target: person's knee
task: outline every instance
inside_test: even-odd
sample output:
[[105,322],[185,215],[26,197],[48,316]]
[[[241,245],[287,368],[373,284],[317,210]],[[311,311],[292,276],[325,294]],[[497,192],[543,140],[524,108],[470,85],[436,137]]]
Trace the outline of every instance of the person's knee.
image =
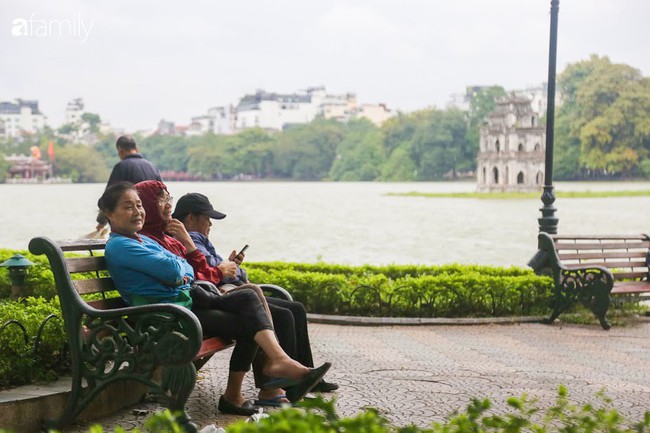
[[271,307],[270,309],[273,320],[276,328],[281,327],[285,327],[294,328],[295,326],[294,314],[289,310],[285,308],[275,307]]
[[257,293],[254,289],[250,288],[246,287],[248,288],[241,289],[237,292],[239,293],[241,297],[246,299],[246,301],[250,302],[253,304],[257,303],[261,303],[261,301]]

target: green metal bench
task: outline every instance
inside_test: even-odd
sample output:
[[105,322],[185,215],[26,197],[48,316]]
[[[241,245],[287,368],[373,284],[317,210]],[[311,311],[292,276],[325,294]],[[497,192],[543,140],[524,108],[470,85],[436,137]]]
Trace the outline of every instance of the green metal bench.
[[[152,392],[167,396],[169,409],[178,415],[178,420],[187,432],[196,432],[196,428],[184,407],[196,383],[196,370],[205,364],[213,354],[232,346],[232,342],[215,337],[204,339],[199,321],[189,309],[171,304],[154,304],[134,307],[126,305],[117,292],[107,271],[103,253],[105,240],[82,240],[55,242],[43,236],[30,240],[29,249],[35,255],[47,255],[53,274],[67,334],[72,365],[72,389],[61,418],[43,421],[46,428],[58,428],[70,422],[105,388],[116,381],[133,380],[145,384]],[[292,296],[280,286],[261,285],[265,292],[290,300]],[[93,273],[90,279],[71,279],[72,273]],[[86,252],[85,257],[65,257],[63,252]],[[94,300],[85,300],[82,295],[100,294]]]
[[639,296],[650,293],[650,283],[648,279],[648,266],[646,259],[650,245],[650,237],[646,235],[551,235],[541,232],[538,236],[539,249],[545,257],[534,266],[536,271],[541,270],[543,264],[550,266],[554,282],[555,289],[552,313],[548,321],[552,322],[577,301],[589,307],[598,319],[603,329],[608,330],[611,326],[606,317],[611,301],[610,294],[639,300]]

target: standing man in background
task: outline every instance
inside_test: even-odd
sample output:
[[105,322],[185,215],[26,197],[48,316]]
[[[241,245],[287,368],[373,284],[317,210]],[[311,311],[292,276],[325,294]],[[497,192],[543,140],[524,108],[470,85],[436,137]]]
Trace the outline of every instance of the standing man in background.
[[133,137],[131,136],[121,136],[117,139],[116,146],[120,160],[114,167],[107,183],[107,187],[121,181],[127,181],[134,184],[148,180],[155,180],[162,181],[159,171],[154,165],[143,157],[139,150]]
[[[160,174],[157,168],[141,154],[133,137],[127,135],[123,135],[118,138],[116,142],[116,147],[120,161],[113,168],[111,174],[107,183],[106,188],[116,183],[123,181],[127,181],[134,184],[148,180],[153,180],[162,181]],[[108,230],[106,226],[108,222],[104,217],[98,215],[96,230],[85,236],[87,238],[102,238],[106,235]]]

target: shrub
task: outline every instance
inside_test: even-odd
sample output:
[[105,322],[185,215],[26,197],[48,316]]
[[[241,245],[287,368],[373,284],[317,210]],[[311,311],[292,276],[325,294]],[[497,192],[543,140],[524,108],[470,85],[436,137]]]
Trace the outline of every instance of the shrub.
[[296,301],[304,303],[309,311],[316,313],[373,316],[426,317],[488,317],[518,315],[543,314],[548,311],[553,286],[551,278],[534,275],[533,271],[517,268],[503,268],[473,265],[415,266],[410,265],[372,266],[353,267],[341,265],[283,263],[248,263],[249,278],[253,281],[280,285],[288,289]]
[[[62,320],[60,316],[60,306],[56,298],[52,300],[30,297],[21,302],[8,300],[0,301],[0,326],[14,320],[20,323],[24,328],[24,332],[20,325],[13,323],[6,325],[0,335],[0,346],[4,351],[0,357],[0,387],[20,385],[38,380],[53,380],[68,367],[65,350],[66,336]],[[46,322],[46,318],[51,315],[57,315]]]

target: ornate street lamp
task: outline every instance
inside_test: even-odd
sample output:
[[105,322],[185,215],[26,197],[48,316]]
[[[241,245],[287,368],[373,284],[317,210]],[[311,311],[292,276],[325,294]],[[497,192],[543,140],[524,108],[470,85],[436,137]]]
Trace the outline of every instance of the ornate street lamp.
[[[556,209],[553,205],[556,198],[553,183],[553,156],[554,134],[555,102],[556,64],[557,40],[557,30],[558,22],[559,0],[551,0],[551,22],[550,29],[549,62],[547,92],[547,110],[546,133],[545,166],[545,175],[543,191],[541,198],[543,206],[540,210],[543,216],[538,219],[540,232],[545,232],[549,234],[557,234],[557,228],[559,219],[555,216]],[[546,264],[549,255],[542,249],[538,249],[534,255],[527,264],[536,272],[541,272]]]
[[24,285],[28,267],[29,267],[35,264],[20,254],[16,254],[1,264],[0,267],[7,267],[12,286],[12,298],[16,299],[23,296]]
[[556,209],[553,205],[556,198],[553,183],[553,156],[554,134],[555,100],[556,66],[557,36],[559,0],[551,0],[551,15],[548,74],[547,95],[546,145],[545,154],[545,175],[543,191],[541,200],[544,205],[540,210],[542,213],[542,217],[538,219],[539,225],[539,231],[551,234],[556,234],[559,219],[555,216]]

